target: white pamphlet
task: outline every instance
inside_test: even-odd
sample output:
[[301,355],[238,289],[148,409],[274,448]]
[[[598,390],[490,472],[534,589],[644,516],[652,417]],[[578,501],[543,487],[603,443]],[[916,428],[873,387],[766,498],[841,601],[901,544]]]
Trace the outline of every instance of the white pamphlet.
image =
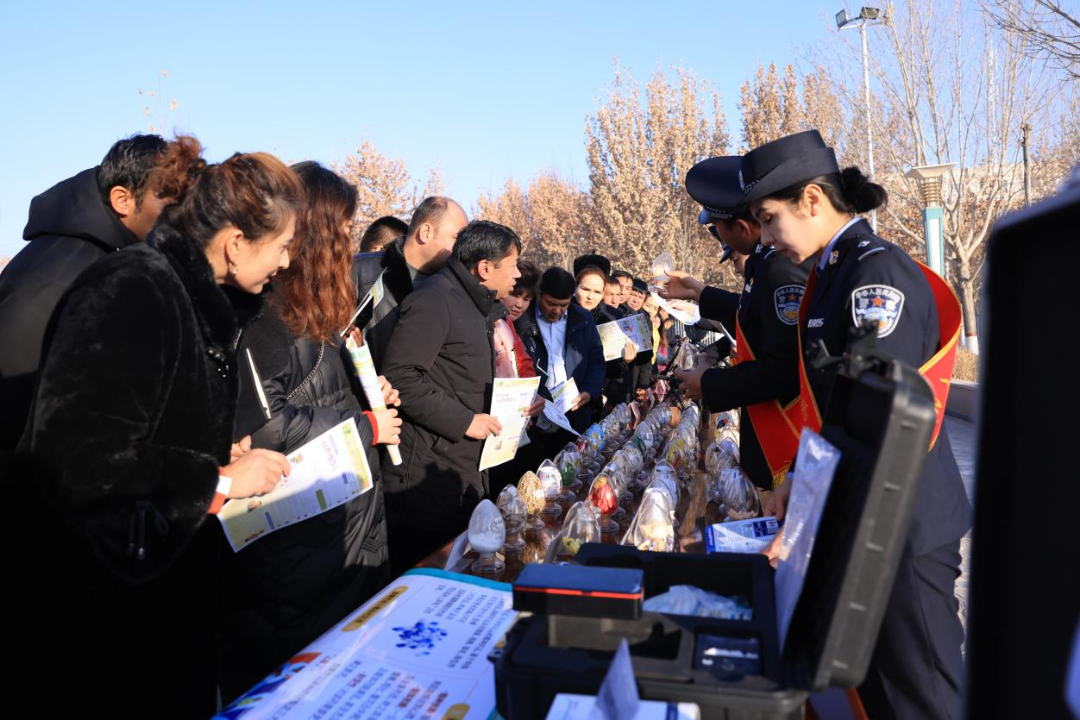
[[574,401],[581,395],[572,376],[563,383],[552,390],[552,398],[559,411],[564,414],[572,408]]
[[581,435],[571,425],[567,417],[559,411],[557,406],[553,403],[545,399],[545,404],[543,410],[543,416],[559,427],[570,432],[577,437]]
[[494,382],[490,414],[498,420],[502,427],[500,434],[488,437],[484,442],[479,467],[481,471],[501,464],[513,459],[520,445],[521,438],[529,419],[524,413],[532,403],[540,382],[539,376],[529,378],[496,378]]
[[282,528],[319,515],[368,491],[373,487],[372,477],[355,419],[350,418],[302,446],[287,456],[291,469],[288,477],[283,477],[272,491],[263,496],[227,501],[217,516],[223,527],[227,539],[234,552],[238,552],[260,538]]

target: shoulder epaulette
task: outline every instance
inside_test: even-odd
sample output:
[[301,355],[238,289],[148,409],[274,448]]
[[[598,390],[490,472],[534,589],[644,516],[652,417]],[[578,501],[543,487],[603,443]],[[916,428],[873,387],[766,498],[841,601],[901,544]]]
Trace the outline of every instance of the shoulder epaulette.
[[888,248],[879,246],[870,249],[860,255],[857,260],[861,261],[870,256],[880,252],[883,252]]

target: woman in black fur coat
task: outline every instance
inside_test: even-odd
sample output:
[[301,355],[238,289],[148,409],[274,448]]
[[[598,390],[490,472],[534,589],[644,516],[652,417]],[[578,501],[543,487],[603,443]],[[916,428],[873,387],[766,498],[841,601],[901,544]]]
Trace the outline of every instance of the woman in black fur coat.
[[8,679],[52,717],[208,717],[216,705],[215,638],[218,554],[224,539],[213,514],[227,498],[267,493],[289,469],[283,454],[256,450],[234,459],[231,454],[237,367],[236,346],[242,324],[258,310],[260,291],[277,271],[287,267],[296,214],[305,195],[296,175],[271,154],[238,154],[218,165],[205,166],[196,140],[184,137],[160,165],[162,194],[181,198],[163,214],[149,241],[107,256],[83,272],[62,301],[22,447],[35,467],[35,478],[23,486],[34,531],[10,566],[19,575],[19,622],[30,628],[31,640],[17,670],[7,667]]
[[351,278],[352,242],[346,226],[356,212],[357,190],[333,172],[311,161],[292,166],[305,186],[308,201],[298,216],[294,256],[290,267],[275,279],[273,296],[261,315],[243,334],[240,353],[251,352],[263,380],[262,387],[272,416],[267,422],[258,403],[246,402],[242,392],[238,416],[258,416],[266,423],[251,435],[252,446],[289,453],[346,420],[355,419],[374,479],[373,488],[345,504],[267,536],[240,552],[226,558],[229,620],[222,635],[221,686],[225,702],[239,696],[358,607],[391,579],[388,564],[387,529],[378,451],[372,444],[397,444],[401,422],[394,408],[398,394],[384,381],[384,398],[389,409],[367,412],[354,389],[355,372],[343,358],[340,334],[357,305],[356,288]]

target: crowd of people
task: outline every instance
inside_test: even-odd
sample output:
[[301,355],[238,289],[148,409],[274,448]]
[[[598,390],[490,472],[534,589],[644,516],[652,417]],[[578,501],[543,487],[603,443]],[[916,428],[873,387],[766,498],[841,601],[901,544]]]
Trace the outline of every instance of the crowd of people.
[[[580,390],[569,416],[579,430],[650,383],[657,355],[628,346],[624,358],[605,363],[596,324],[642,310],[642,283],[628,293],[603,256],[590,256],[574,277],[564,268],[540,269],[520,256],[521,241],[512,229],[494,222],[469,221],[461,205],[446,197],[427,197],[408,220],[379,218],[354,239],[357,190],[329,169],[309,161],[289,167],[268,153],[239,154],[209,165],[196,138],[138,135],[116,142],[99,165],[61,182],[32,200],[24,247],[0,277],[0,331],[13,340],[2,355],[2,462],[5,500],[38,510],[8,527],[7,560],[22,589],[16,609],[27,622],[50,628],[63,618],[70,660],[80,669],[77,684],[121,716],[167,699],[162,715],[204,716],[245,691],[401,573],[463,530],[475,505],[567,439],[555,425],[535,424],[533,451],[490,473],[478,471],[482,441],[502,428],[487,411],[494,377],[542,376],[545,382],[528,412],[535,419],[556,386],[572,377]],[[283,528],[236,554],[228,550],[214,516],[228,500],[261,497],[291,472],[285,455],[347,419],[354,419],[375,477],[373,489],[313,519]],[[386,408],[372,410],[343,348],[350,332],[368,347],[378,370]],[[385,292],[363,328],[349,328],[350,316],[378,279]],[[405,462],[395,466],[378,447],[398,444]],[[30,552],[15,551],[26,537],[37,537]]]
[[[647,283],[595,251],[564,267],[541,268],[526,258],[514,228],[468,217],[462,205],[447,197],[424,198],[409,218],[379,217],[355,240],[356,189],[333,172],[311,161],[289,167],[268,153],[241,153],[210,165],[195,138],[139,135],[116,142],[99,165],[57,184],[32,200],[24,246],[0,277],[0,333],[10,341],[0,357],[0,465],[8,508],[24,508],[5,523],[7,566],[19,589],[11,611],[44,638],[21,659],[18,679],[56,708],[106,708],[110,716],[206,717],[279,666],[389,582],[464,531],[474,507],[574,439],[542,415],[545,402],[573,381],[567,420],[580,433],[620,403],[642,398],[670,364],[680,333]],[[729,293],[672,269],[662,300],[690,300],[737,335],[734,368],[677,371],[683,390],[714,411],[743,408],[742,458],[751,480],[774,493],[776,514],[783,515],[796,437],[775,430],[802,397],[828,398],[829,377],[814,369],[800,388],[799,325],[835,354],[842,352],[848,326],[870,318],[896,355],[918,366],[939,351],[937,315],[912,261],[855,216],[884,202],[884,192],[854,169],[841,170],[816,133],[800,133],[736,158],[710,158],[690,171],[686,190],[703,206],[702,219],[747,279],[743,293]],[[885,705],[950,706],[959,686],[959,642],[952,647],[955,613],[944,591],[969,511],[944,430],[934,446],[923,520],[914,521],[905,566],[883,636],[887,652],[908,658],[900,668],[881,659],[868,697]],[[291,472],[287,454],[350,418],[355,422],[375,479],[373,489],[312,519],[283,528],[235,554],[214,516],[227,501],[263,496]],[[529,443],[507,464],[480,472],[482,442],[503,429],[489,407],[495,378],[539,376],[539,393],[527,410]],[[647,348],[627,341],[620,356],[607,360],[597,326],[640,314],[651,335]],[[378,370],[385,406],[371,407],[344,348],[347,337],[366,345]],[[67,693],[45,695],[55,677],[40,671],[59,655],[71,669]],[[382,293],[360,328],[352,325],[358,304],[379,284]],[[402,462],[389,460],[387,446],[398,446]],[[798,314],[808,292],[812,318]],[[791,153],[811,160],[784,163]]]

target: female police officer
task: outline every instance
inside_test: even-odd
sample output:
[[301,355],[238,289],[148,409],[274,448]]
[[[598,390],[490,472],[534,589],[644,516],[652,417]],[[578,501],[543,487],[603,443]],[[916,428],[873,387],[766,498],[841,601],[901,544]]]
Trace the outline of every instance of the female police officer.
[[[857,168],[839,169],[834,152],[816,131],[806,131],[762,145],[744,156],[741,171],[744,199],[762,226],[762,241],[796,263],[816,258],[799,313],[800,348],[824,346],[834,356],[844,352],[850,328],[869,322],[878,326],[877,348],[916,368],[931,380],[938,401],[938,426],[919,488],[904,552],[870,667],[859,693],[872,718],[956,718],[960,714],[961,654],[962,633],[953,586],[959,571],[959,540],[969,527],[970,508],[941,418],[951,370],[959,324],[958,302],[942,280],[923,268],[898,247],[876,236],[867,222],[855,216],[885,204],[888,196],[882,187],[869,182]],[[820,429],[820,408],[828,401],[834,374],[809,368],[803,355],[800,364],[802,423]]]

